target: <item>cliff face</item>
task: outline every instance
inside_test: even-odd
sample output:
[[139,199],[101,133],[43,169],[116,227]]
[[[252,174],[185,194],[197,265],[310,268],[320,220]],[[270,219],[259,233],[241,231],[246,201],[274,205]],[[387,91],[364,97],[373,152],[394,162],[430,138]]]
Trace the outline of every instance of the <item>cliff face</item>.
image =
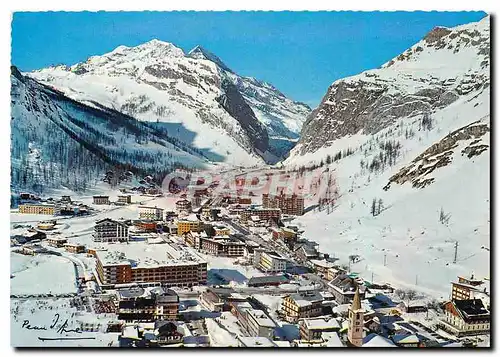
[[479,22],[449,29],[445,28],[435,28],[419,42],[378,69],[371,70],[349,78],[338,80],[331,85],[318,108],[311,113],[303,127],[298,145],[290,156],[298,156],[313,152],[322,147],[328,147],[334,140],[357,134],[372,135],[402,119],[434,112],[450,105],[461,97],[489,86],[490,39],[489,34],[489,17]]

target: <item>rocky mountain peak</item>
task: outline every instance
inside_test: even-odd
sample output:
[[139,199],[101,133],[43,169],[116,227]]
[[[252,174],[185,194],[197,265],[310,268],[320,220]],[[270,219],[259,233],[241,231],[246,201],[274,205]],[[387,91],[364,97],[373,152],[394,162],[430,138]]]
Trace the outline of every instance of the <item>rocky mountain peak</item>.
[[234,73],[220,58],[211,52],[207,50],[200,45],[196,45],[187,55],[187,57],[198,59],[203,59],[208,60],[215,63],[217,65],[222,69],[231,73]]
[[[328,147],[336,140],[358,134],[372,135],[404,118],[411,118],[445,108],[469,93],[479,92],[489,86],[489,56],[490,50],[489,17],[481,21],[452,28],[438,27],[429,32],[423,39],[379,68],[336,81],[330,86],[320,105],[312,112],[302,130],[300,140],[293,154],[302,155],[313,152],[322,147]],[[318,133],[321,133],[321,140],[318,140]]]

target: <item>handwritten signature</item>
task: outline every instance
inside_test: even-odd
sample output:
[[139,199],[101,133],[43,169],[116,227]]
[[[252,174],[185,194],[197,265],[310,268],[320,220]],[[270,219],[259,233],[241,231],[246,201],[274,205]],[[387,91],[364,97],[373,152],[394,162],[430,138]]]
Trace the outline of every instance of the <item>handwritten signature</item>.
[[67,318],[60,326],[57,326],[59,322],[60,318],[59,313],[56,313],[49,327],[42,325],[32,325],[28,319],[23,320],[23,323],[21,327],[30,330],[56,330],[56,333],[62,334],[65,333],[83,333],[78,327],[74,329],[68,329],[69,322]]

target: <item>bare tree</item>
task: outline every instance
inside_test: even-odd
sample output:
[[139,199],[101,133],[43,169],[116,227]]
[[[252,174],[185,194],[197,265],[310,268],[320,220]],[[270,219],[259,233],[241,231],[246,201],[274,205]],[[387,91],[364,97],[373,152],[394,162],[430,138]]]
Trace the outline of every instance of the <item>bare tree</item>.
[[375,197],[372,201],[371,210],[371,212],[372,216],[376,216],[377,214],[377,201]]
[[378,201],[377,211],[377,215],[379,215],[380,214],[383,207],[383,201],[380,197]]
[[439,221],[444,225],[448,225],[449,223],[450,217],[451,219],[451,214],[449,213],[445,213],[443,208],[441,208],[439,215]]

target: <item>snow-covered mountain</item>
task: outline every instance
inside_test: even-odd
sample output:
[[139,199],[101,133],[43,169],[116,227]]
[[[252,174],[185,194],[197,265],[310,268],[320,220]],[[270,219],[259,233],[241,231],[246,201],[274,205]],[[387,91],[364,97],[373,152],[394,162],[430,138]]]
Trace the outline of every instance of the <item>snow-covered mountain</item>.
[[[419,42],[381,67],[333,83],[319,106],[311,113],[303,127],[300,140],[283,164],[289,169],[321,165],[335,171],[339,193],[333,210],[313,211],[298,219],[298,223],[325,251],[337,256],[346,264],[348,255],[359,254],[362,260],[351,267],[370,281],[372,272],[376,281],[394,282],[401,286],[412,286],[435,295],[447,297],[450,281],[459,275],[490,276],[490,189],[490,33],[489,16],[478,22],[452,28],[435,28]],[[456,263],[454,263],[455,242],[458,242]],[[377,210],[380,201],[380,213],[373,214],[373,203]]]
[[95,104],[91,106],[78,102],[51,88],[21,74],[16,67],[11,68],[11,185],[13,191],[24,190],[40,192],[46,188],[65,186],[78,190],[83,190],[95,184],[106,170],[132,171],[132,173],[157,175],[159,180],[163,179],[162,175],[178,167],[189,168],[210,168],[211,164],[201,151],[169,136],[166,132],[145,122],[139,121],[125,114]]
[[200,46],[197,46],[187,54],[192,58],[205,59],[211,61],[217,65],[227,79],[236,86],[244,98],[250,106],[261,123],[267,127],[270,137],[281,138],[298,139],[303,123],[306,119],[307,115],[311,112],[311,108],[304,103],[293,101],[288,98],[270,83],[264,82],[251,77],[240,76],[223,63],[222,60],[212,53]]
[[[157,40],[153,40],[135,47],[121,46],[109,53],[99,56],[93,56],[86,61],[69,67],[62,65],[32,72],[28,75],[59,90],[71,98],[89,105],[108,107],[142,120],[168,131],[169,135],[201,150],[211,160],[246,166],[250,166],[268,161],[278,160],[269,146],[268,132],[260,112],[254,110],[258,104],[264,108],[268,105],[264,100],[270,101],[271,86],[249,78],[237,76],[217,57],[198,46],[187,55],[173,44]],[[297,109],[303,106],[280,96],[278,102],[282,104],[277,121],[287,122],[297,120],[291,124],[296,136],[300,128],[299,120],[304,120],[308,112]],[[254,82],[253,97],[241,89],[239,82]],[[253,103],[247,98],[255,98],[262,92],[260,103],[256,98]],[[278,91],[273,89],[274,95],[278,97]]]

